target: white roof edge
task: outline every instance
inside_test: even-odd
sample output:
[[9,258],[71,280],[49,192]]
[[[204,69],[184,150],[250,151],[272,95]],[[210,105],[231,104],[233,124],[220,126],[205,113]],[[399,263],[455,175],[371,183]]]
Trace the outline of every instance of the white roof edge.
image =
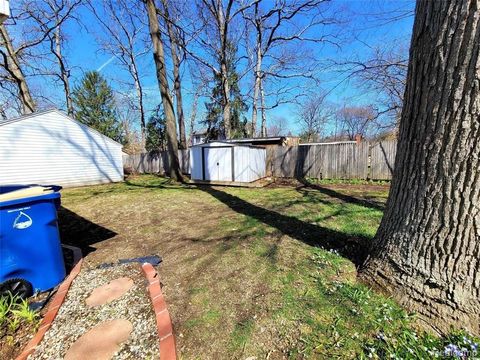
[[280,136],[276,137],[271,137],[255,138],[251,138],[233,139],[229,139],[225,141],[230,142],[249,142],[262,141],[266,141],[271,140],[271,141],[275,140],[279,140],[283,138],[289,138],[286,136]]
[[54,112],[73,122],[82,127],[103,137],[111,142],[112,142],[119,146],[123,147],[123,145],[107,136],[92,128],[72,118],[62,111],[58,109],[48,109],[50,110],[45,110],[21,116],[1,122],[0,121],[0,126],[3,126],[30,118],[40,115]]
[[256,148],[260,148],[264,149],[266,148],[260,145],[250,145],[228,142],[224,140],[216,140],[210,142],[192,145],[190,148],[197,147],[208,147],[212,145],[213,144],[220,144],[220,146],[229,147],[237,147]]
[[333,142],[315,143],[300,143],[299,146],[317,145],[330,145],[347,144],[352,144],[357,142],[355,141],[335,141],[337,142]]

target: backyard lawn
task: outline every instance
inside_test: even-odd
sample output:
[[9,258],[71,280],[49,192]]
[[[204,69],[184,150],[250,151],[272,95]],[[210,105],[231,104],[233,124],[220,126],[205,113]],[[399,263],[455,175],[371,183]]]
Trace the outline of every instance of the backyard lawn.
[[86,255],[84,266],[91,267],[125,258],[157,254],[163,258],[159,272],[174,326],[179,354],[184,359],[240,358],[346,358],[373,355],[385,347],[407,348],[411,343],[413,352],[417,336],[410,326],[410,317],[390,300],[373,292],[356,281],[355,263],[362,260],[366,243],[372,238],[379,224],[389,188],[384,185],[353,185],[277,186],[259,189],[216,187],[198,187],[174,184],[156,176],[138,176],[123,183],[63,190],[60,218],[62,238],[65,243],[81,247]]

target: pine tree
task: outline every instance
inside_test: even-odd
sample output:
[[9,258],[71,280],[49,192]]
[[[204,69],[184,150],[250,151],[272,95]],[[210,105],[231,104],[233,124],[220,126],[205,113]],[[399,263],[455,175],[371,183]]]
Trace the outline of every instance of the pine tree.
[[162,151],[166,150],[167,143],[166,128],[166,124],[165,117],[162,111],[160,106],[158,106],[149,119],[146,128],[146,150],[150,152],[153,151]]
[[[248,107],[242,98],[239,86],[239,77],[235,67],[236,53],[236,48],[233,44],[229,43],[227,47],[228,56],[227,63],[230,88],[230,120],[231,124],[230,133],[232,138],[239,138],[247,136],[247,121],[243,113],[247,111]],[[205,104],[207,111],[207,115],[204,124],[208,126],[208,139],[220,139],[225,138],[225,131],[223,117],[223,110],[225,105],[225,101],[222,90],[222,78],[220,74],[214,74],[214,80],[215,84],[212,90],[212,101]]]
[[95,71],[86,72],[79,85],[75,86],[72,94],[75,111],[75,118],[82,123],[95,129],[105,135],[119,142],[123,142],[123,133],[121,125],[117,119],[114,93],[104,77],[99,73]]

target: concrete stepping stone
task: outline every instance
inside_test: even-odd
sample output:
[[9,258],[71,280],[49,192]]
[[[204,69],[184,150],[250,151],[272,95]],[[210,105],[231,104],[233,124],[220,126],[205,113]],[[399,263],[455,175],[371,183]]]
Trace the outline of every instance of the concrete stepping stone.
[[104,322],[94,327],[74,342],[65,355],[64,360],[110,360],[116,352],[120,349],[120,345],[128,339],[132,331],[133,327],[130,321],[122,319],[113,320]]
[[133,280],[127,277],[122,277],[113,280],[107,284],[101,286],[94,289],[90,295],[86,300],[86,304],[90,307],[94,307],[102,305],[110,302],[119,298],[125,294],[133,285]]

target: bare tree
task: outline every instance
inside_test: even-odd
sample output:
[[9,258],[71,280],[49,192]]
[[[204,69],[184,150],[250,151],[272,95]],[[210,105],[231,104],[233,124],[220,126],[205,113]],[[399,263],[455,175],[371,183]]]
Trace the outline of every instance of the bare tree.
[[[232,36],[232,27],[234,27],[234,21],[240,13],[261,0],[252,0],[245,3],[240,3],[233,0],[197,0],[197,13],[199,26],[193,25],[190,31],[192,40],[191,45],[186,47],[186,51],[190,57],[204,66],[208,67],[213,73],[221,79],[222,88],[223,122],[224,134],[226,138],[230,138],[231,134],[231,86],[229,76],[229,68],[228,63],[231,57],[229,53],[229,49],[238,42]],[[195,52],[195,46],[200,46],[203,51]],[[242,29],[237,29],[237,35],[242,33]]]
[[337,125],[341,130],[341,134],[346,135],[349,140],[355,140],[356,135],[366,137],[371,128],[376,115],[375,112],[371,106],[344,106],[335,113]]
[[288,129],[288,124],[287,119],[281,116],[275,118],[274,119],[268,128],[267,132],[269,136],[285,136]]
[[21,53],[22,47],[15,49],[9,35],[8,31],[3,23],[0,27],[0,45],[6,49],[6,51],[0,49],[0,54],[2,57],[2,62],[0,65],[5,71],[6,75],[2,76],[3,80],[14,84],[16,88],[16,94],[20,100],[22,107],[22,114],[28,114],[34,112],[36,108],[36,105],[32,97],[21,63]]
[[141,136],[135,129],[138,122],[138,113],[132,103],[137,99],[133,99],[127,94],[122,94],[117,92],[115,95],[116,115],[124,133],[123,151],[130,154],[137,154],[145,151],[145,145],[142,141]]
[[150,34],[153,46],[153,52],[156,69],[156,73],[166,121],[167,145],[169,156],[168,155],[169,162],[168,166],[169,176],[173,179],[179,181],[184,180],[180,170],[178,154],[178,145],[176,124],[173,101],[170,92],[168,82],[164,52],[164,47],[160,30],[159,22],[157,16],[157,9],[154,0],[141,0],[144,2],[149,22]]
[[422,0],[417,3],[410,55],[404,104],[400,124],[398,146],[393,177],[386,208],[381,224],[371,245],[369,257],[361,270],[362,277],[369,283],[391,294],[402,304],[416,312],[424,325],[443,333],[449,332],[452,326],[460,327],[476,335],[480,335],[480,206],[480,125],[479,121],[480,77],[480,12],[477,0],[453,0],[448,2]]
[[[81,5],[81,0],[45,0],[43,6],[35,9],[30,9],[31,16],[44,31],[48,31],[48,24],[44,24],[43,19],[53,16],[53,20],[55,27],[54,31],[49,33],[48,38],[50,45],[50,51],[54,56],[54,60],[58,66],[58,71],[50,70],[56,79],[62,84],[67,112],[70,116],[74,115],[73,101],[71,95],[70,79],[71,73],[66,59],[63,53],[63,49],[65,40],[62,29],[67,20],[74,17],[76,8]],[[67,14],[67,16],[62,15]]]
[[[280,1],[270,2],[260,1],[256,2],[249,11],[243,11],[243,16],[254,27],[255,41],[253,58],[254,66],[254,81],[252,105],[252,136],[256,136],[257,128],[257,115],[260,101],[260,107],[262,118],[260,136],[266,136],[266,119],[265,82],[267,78],[291,81],[296,78],[314,78],[316,65],[307,61],[308,54],[301,50],[301,44],[309,42],[319,43],[324,42],[333,43],[334,35],[322,32],[322,27],[336,23],[338,20],[325,14],[322,10],[322,4],[328,2],[324,0],[301,0],[292,2]],[[293,89],[288,86],[279,89],[276,96],[282,98]],[[290,44],[296,45],[294,51],[286,51]],[[276,104],[270,107],[277,107],[282,100],[277,100]]]
[[189,142],[191,146],[192,136],[197,121],[198,105],[199,101],[202,96],[208,96],[206,91],[207,85],[210,80],[207,74],[208,70],[204,67],[200,66],[201,67],[191,65],[190,71],[192,79],[192,84],[194,88],[193,93],[193,98],[190,112],[189,129],[189,135],[190,137]]
[[299,120],[302,130],[302,139],[306,142],[311,142],[318,141],[324,134],[331,115],[331,110],[326,101],[326,92],[322,92],[319,94],[314,94],[307,97],[299,106]]
[[89,7],[101,25],[106,36],[98,36],[98,41],[103,51],[113,56],[129,74],[136,93],[136,103],[131,103],[137,111],[140,119],[141,139],[143,146],[145,146],[146,128],[146,112],[144,102],[144,93],[139,66],[140,59],[150,51],[150,46],[147,45],[146,36],[148,36],[144,25],[140,19],[141,15],[137,12],[138,10],[125,0],[105,0],[102,2],[103,6],[103,11],[99,13],[97,3],[93,4],[90,0]]
[[[18,98],[21,105],[21,112],[27,114],[36,110],[37,105],[28,84],[25,69],[33,70],[32,75],[51,75],[51,72],[46,73],[35,68],[40,52],[39,48],[48,41],[55,38],[55,34],[64,22],[71,17],[74,10],[79,4],[81,0],[49,0],[45,2],[39,2],[31,0],[22,0],[14,3],[11,19],[0,26],[0,46],[4,49],[0,49],[0,77],[2,81],[2,88]],[[8,30],[11,25],[18,28],[16,32],[17,38],[12,40]],[[7,84],[11,84],[10,89]]]
[[384,45],[372,49],[372,53],[366,61],[358,60],[345,62],[341,64],[349,74],[349,76],[356,78],[361,88],[376,94],[379,101],[380,107],[376,112],[375,118],[377,126],[379,130],[385,130],[398,129],[401,113],[406,82],[408,63],[408,46],[404,44],[396,44],[390,48]]
[[174,6],[167,0],[161,0],[163,7],[163,11],[159,11],[159,13],[164,20],[170,44],[170,48],[173,67],[173,82],[174,86],[173,89],[175,94],[176,106],[176,112],[179,134],[179,149],[186,149],[187,146],[186,137],[185,118],[184,113],[180,69],[180,65],[182,61],[181,54],[180,55],[181,49],[180,45],[181,39],[181,34],[179,29],[175,25],[175,20],[171,15],[171,10]]

